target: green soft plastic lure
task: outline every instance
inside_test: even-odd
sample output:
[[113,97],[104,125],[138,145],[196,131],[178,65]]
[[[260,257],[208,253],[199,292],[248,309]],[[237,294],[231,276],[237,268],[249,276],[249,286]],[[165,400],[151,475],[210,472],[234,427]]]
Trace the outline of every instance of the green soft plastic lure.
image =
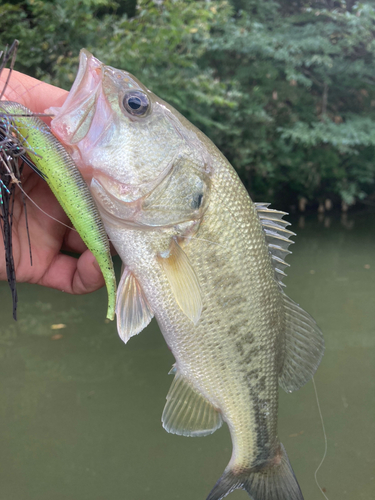
[[5,101],[0,103],[0,113],[2,109],[11,121],[13,131],[26,150],[29,157],[41,173],[82,239],[97,260],[105,280],[108,296],[107,318],[113,320],[115,314],[116,292],[116,282],[108,239],[97,207],[81,174],[67,151],[51,132],[48,126],[28,109],[16,102]]

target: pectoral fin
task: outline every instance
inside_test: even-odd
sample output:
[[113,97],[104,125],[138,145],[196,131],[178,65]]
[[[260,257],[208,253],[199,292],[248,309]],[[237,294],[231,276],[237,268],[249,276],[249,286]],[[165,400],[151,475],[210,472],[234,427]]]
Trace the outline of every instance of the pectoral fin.
[[116,305],[117,327],[120,338],[126,343],[133,336],[141,332],[149,323],[153,317],[153,313],[140,285],[129,269],[125,265],[118,288]]
[[190,382],[183,377],[177,370],[167,397],[167,402],[163,411],[162,420],[163,427],[170,433],[192,437],[210,435],[222,425],[222,416],[201,393],[194,389]]
[[188,318],[196,325],[200,317],[202,309],[202,301],[201,292],[198,279],[193,269],[187,256],[175,240],[172,240],[171,246],[168,253],[164,256],[159,254],[158,259],[165,272],[171,287],[177,303]]
[[300,388],[311,379],[318,367],[324,352],[324,342],[323,335],[313,318],[291,299],[287,296],[283,295],[284,304],[286,319],[286,352],[283,367],[279,377],[279,385],[287,392],[292,392]]

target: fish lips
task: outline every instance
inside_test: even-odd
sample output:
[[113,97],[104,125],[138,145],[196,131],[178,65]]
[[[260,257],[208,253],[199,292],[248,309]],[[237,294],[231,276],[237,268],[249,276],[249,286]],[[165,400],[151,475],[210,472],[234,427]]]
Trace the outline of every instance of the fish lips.
[[95,106],[99,89],[102,81],[103,64],[88,51],[83,48],[80,52],[79,66],[76,78],[65,102],[61,108],[49,110],[55,114],[51,124],[55,134],[61,141],[67,145],[74,145],[81,141],[89,131],[95,112]]

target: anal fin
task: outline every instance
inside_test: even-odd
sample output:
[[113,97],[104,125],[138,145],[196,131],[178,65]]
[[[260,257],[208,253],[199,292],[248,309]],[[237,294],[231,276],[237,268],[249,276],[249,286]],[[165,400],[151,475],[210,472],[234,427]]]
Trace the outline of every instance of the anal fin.
[[210,435],[222,425],[222,419],[221,415],[202,394],[193,387],[189,381],[182,376],[177,370],[170,389],[167,396],[167,401],[162,416],[162,422],[163,426],[169,433],[193,437],[200,436]]
[[292,392],[300,388],[311,379],[318,367],[324,353],[324,342],[323,335],[313,318],[291,299],[287,295],[283,294],[284,305],[286,320],[286,331],[285,335],[286,343],[286,352],[283,367],[279,376],[279,385],[287,392]]

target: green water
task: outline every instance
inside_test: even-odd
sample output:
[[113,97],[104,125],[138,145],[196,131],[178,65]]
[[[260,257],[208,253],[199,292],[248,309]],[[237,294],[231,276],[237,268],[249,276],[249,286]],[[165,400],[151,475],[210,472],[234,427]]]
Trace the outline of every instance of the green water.
[[[211,436],[203,438],[187,438],[170,435],[162,429],[160,421],[166,395],[172,378],[167,375],[173,361],[155,322],[125,346],[118,338],[114,324],[105,323],[106,295],[104,289],[92,295],[78,297],[32,285],[19,285],[19,321],[12,321],[10,294],[6,283],[1,283],[0,372],[0,500],[204,500],[228,462],[232,450],[226,425]],[[359,214],[341,217],[294,219],[293,228],[297,234],[286,282],[288,294],[314,316],[325,334],[326,352],[316,378],[328,439],[328,455],[319,473],[319,480],[330,500],[375,498],[374,422],[375,336],[375,215]],[[281,393],[280,405],[279,434],[287,450],[306,500],[323,499],[314,481],[314,472],[322,457],[324,441],[312,382],[292,395]],[[236,500],[250,498],[242,491],[235,491],[229,498]],[[52,330],[51,324],[66,324],[66,329]]]

